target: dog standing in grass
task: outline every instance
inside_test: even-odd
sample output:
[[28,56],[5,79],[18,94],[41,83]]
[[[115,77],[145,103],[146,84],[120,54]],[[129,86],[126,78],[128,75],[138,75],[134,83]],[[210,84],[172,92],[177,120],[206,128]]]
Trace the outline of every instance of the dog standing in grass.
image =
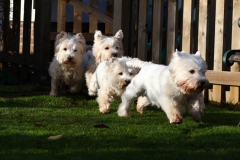
[[201,121],[201,116],[205,107],[202,93],[203,89],[207,87],[209,83],[208,79],[204,76],[207,69],[206,63],[202,58],[199,51],[195,54],[189,54],[184,52],[180,52],[176,50],[170,63],[169,66],[159,65],[151,63],[146,63],[140,66],[141,70],[132,80],[132,82],[128,86],[122,96],[122,102],[119,107],[118,111],[118,115],[122,117],[130,117],[130,107],[134,100],[141,96],[146,96],[144,101],[139,104],[137,110],[141,110],[148,105],[154,105],[160,108],[161,107],[166,114],[171,124],[172,123],[182,123],[182,115],[185,111],[185,107],[189,107],[188,108],[193,119],[197,122]]
[[94,42],[92,50],[92,52],[94,56],[94,58],[91,58],[91,59],[88,65],[88,69],[85,75],[86,79],[87,86],[89,89],[89,83],[90,85],[91,78],[95,71],[98,65],[103,61],[108,60],[113,57],[122,57],[123,55],[123,46],[122,44],[123,34],[122,30],[120,30],[113,36],[104,36],[101,31],[97,30],[96,29],[94,36]]
[[62,31],[63,32],[59,33],[56,37],[55,44],[55,54],[49,68],[49,73],[51,77],[51,88],[50,95],[57,96],[58,94],[58,88],[61,83],[63,83],[69,86],[70,87],[70,91],[71,93],[78,92],[85,81],[85,79],[84,75],[87,69],[87,65],[90,58],[91,60],[91,53],[86,52],[85,54],[86,48],[85,39],[81,33],[77,33],[77,34],[73,36]]
[[111,60],[101,62],[92,76],[88,90],[90,96],[91,95],[97,95],[97,101],[99,105],[99,109],[102,114],[105,114],[110,112],[110,106],[112,102],[116,99],[120,99],[122,94],[123,93],[133,77],[138,73],[140,69],[132,67],[128,67],[126,62],[131,61],[141,61],[135,58],[134,59],[127,57],[116,58],[114,57],[110,59]]

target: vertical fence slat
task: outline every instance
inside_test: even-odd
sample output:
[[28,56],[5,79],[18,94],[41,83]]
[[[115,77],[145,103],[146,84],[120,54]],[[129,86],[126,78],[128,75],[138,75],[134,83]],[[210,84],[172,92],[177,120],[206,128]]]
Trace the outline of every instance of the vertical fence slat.
[[121,13],[121,21],[125,23],[122,23],[119,29],[122,29],[124,36],[123,41],[124,55],[127,56],[132,56],[130,55],[134,53],[133,52],[132,47],[135,36],[134,33],[134,31],[130,29],[133,28],[135,22],[132,18],[132,16],[128,16],[134,14],[132,11],[131,7],[134,2],[132,1],[134,0],[123,0],[122,3],[122,9],[120,15]]
[[20,31],[20,23],[21,7],[21,1],[17,0],[14,0],[13,3],[14,3],[13,6],[13,16],[12,33],[12,43],[13,53],[17,53],[17,54],[19,53]]
[[[233,0],[225,0],[224,19],[224,32],[223,47],[223,51],[225,52],[230,49],[231,49],[232,37],[232,23],[233,5]],[[229,102],[230,95],[229,86],[225,86],[225,84],[222,88],[223,95],[222,97],[224,102]],[[224,64],[222,70],[225,71],[230,71],[230,67],[225,65]]]
[[123,1],[122,3],[123,0],[117,0],[117,1],[115,0],[114,3],[114,13],[113,17],[114,15],[113,22],[113,33],[116,33],[120,28],[121,30],[121,25],[122,25],[121,21],[122,17],[122,5]]
[[183,1],[183,21],[184,21],[182,29],[182,50],[187,52],[190,53],[190,49],[191,35],[191,22],[192,16],[191,18],[192,8],[192,0],[187,0],[189,1],[184,0],[186,1]]
[[[113,17],[113,2],[114,4],[113,0],[106,0],[106,15],[111,16],[109,17]],[[108,34],[112,34],[113,30],[113,26],[108,24],[105,24],[105,33]]]
[[162,25],[163,19],[163,1],[161,0],[159,1],[153,1],[153,17],[152,22],[153,20],[152,29],[152,62],[158,64],[164,61],[162,57],[163,57],[161,51],[162,53],[162,38],[163,28],[162,30],[163,23]]
[[32,7],[29,6],[32,6],[32,0],[25,0],[24,7],[24,14],[23,31],[23,54],[30,54],[30,45],[31,43],[30,44],[31,38],[31,15]]
[[[90,15],[89,29],[89,33],[94,33],[95,31],[96,29],[97,31],[98,26],[97,28],[98,23],[98,19],[94,16]],[[91,0],[90,2],[90,6],[97,9],[98,7],[98,0]]]
[[51,7],[52,1],[46,0],[40,0],[42,1],[37,0],[36,3],[36,7],[35,18],[36,22],[35,20],[34,31],[34,56],[34,68],[41,70],[46,70],[49,66],[49,57],[50,49],[49,51],[50,41],[50,34],[51,16],[49,16],[51,13]]
[[[240,1],[238,0],[233,0],[233,12],[232,29],[232,49],[240,49],[240,43],[239,39],[240,35],[240,29],[237,24],[238,20],[238,19],[240,16]],[[239,102],[239,87],[230,87],[230,94],[231,100],[234,104],[235,103]],[[231,68],[231,72],[239,72],[239,66],[236,62]]]
[[139,2],[138,19],[138,37],[137,42],[138,40],[137,50],[138,58],[142,60],[146,60],[147,57],[146,52],[147,54],[147,39],[148,34],[147,25],[148,5],[148,1],[146,0],[140,0]]
[[76,7],[74,7],[74,18],[73,27],[73,31],[74,33],[78,33],[82,32],[82,10]]
[[57,14],[58,12],[57,19],[57,32],[65,31],[66,27],[66,1],[60,0],[58,0],[58,10]]
[[[207,30],[207,20],[208,12],[207,14],[208,4],[208,0],[199,0],[199,5],[198,22],[198,45],[197,43],[198,49],[196,50],[200,51],[202,57],[206,62],[206,54]],[[203,93],[204,93],[204,98],[206,102],[208,99],[208,91],[206,88]]]
[[[31,23],[32,5],[32,0],[25,0],[24,5],[24,21],[20,23],[23,24],[23,28],[21,28],[21,32],[20,35],[23,36],[21,39],[22,46],[21,44],[20,49],[20,53],[27,55],[30,55],[31,36]],[[29,67],[28,65],[22,65],[21,74],[21,82],[27,82],[28,79]]]
[[167,60],[166,58],[166,62],[168,65],[171,59],[172,55],[172,54],[175,50],[175,46],[176,32],[176,5],[177,1],[175,0],[168,0],[168,13],[167,30],[167,49],[166,56]]
[[205,61],[206,59],[206,50],[207,34],[207,18],[208,14],[207,11],[208,3],[207,1],[209,0],[200,0],[199,3],[199,15],[198,32],[198,50],[200,51],[201,55],[202,56]]
[[[224,0],[218,0],[216,4],[216,11],[215,28],[215,35],[214,52],[214,70],[217,71],[222,71],[222,65],[223,47],[223,41],[224,21]],[[222,99],[222,86],[220,85],[213,85],[213,101],[217,103],[221,103]]]
[[[208,69],[213,70],[213,66],[214,60],[213,61],[214,53],[214,46],[213,48],[215,40],[214,37],[215,31],[214,33],[215,27],[215,21],[216,9],[215,4],[216,6],[216,0],[208,0],[208,10],[207,27],[207,43],[206,48]],[[211,97],[210,99],[212,99]]]
[[10,5],[10,1],[8,0],[4,0],[3,11],[3,53],[7,53],[9,49],[9,44],[10,38],[9,34],[10,36],[9,30],[10,32],[9,23],[9,17]]

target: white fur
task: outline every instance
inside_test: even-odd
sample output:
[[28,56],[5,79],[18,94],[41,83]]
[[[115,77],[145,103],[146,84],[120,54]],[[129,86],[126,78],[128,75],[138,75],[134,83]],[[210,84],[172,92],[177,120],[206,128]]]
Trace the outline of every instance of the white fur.
[[122,117],[130,117],[130,107],[134,100],[141,96],[147,96],[138,104],[137,109],[138,111],[144,110],[146,106],[150,104],[159,107],[161,107],[166,114],[171,124],[172,123],[182,123],[182,115],[185,111],[185,107],[188,107],[190,113],[195,121],[201,121],[201,116],[205,107],[203,99],[202,90],[207,87],[209,83],[205,75],[207,68],[206,64],[201,57],[199,51],[195,54],[190,54],[183,52],[179,52],[176,50],[170,63],[169,66],[153,64],[154,63],[147,63],[143,64],[141,69],[139,73],[133,78],[131,83],[128,86],[122,96],[122,102],[119,107],[118,111],[118,115]]
[[86,77],[87,88],[89,86],[92,75],[95,71],[98,65],[103,61],[108,60],[113,57],[122,57],[123,55],[123,48],[122,44],[123,34],[122,30],[120,30],[113,36],[104,36],[101,31],[97,30],[96,29],[94,36],[93,52],[94,58],[93,57],[89,63],[88,68],[88,69],[85,75]]
[[120,99],[120,98],[122,94],[125,90],[127,85],[130,83],[132,78],[139,72],[139,68],[128,67],[126,63],[128,61],[134,60],[132,59],[127,57],[123,57],[121,58],[111,58],[110,60],[101,62],[92,76],[88,90],[89,91],[89,95],[98,95],[97,100],[99,107],[100,112],[104,114],[110,112],[110,106],[114,99]]
[[70,92],[78,92],[81,87],[84,81],[84,75],[86,71],[87,67],[88,61],[93,57],[91,51],[85,53],[86,48],[85,41],[85,40],[81,33],[77,33],[76,35],[70,36],[72,35],[65,33],[67,32],[62,32],[56,36],[55,47],[55,54],[51,63],[49,67],[49,73],[51,77],[51,90],[50,95],[57,96],[58,94],[58,88],[60,84],[62,82],[67,85],[70,86]]

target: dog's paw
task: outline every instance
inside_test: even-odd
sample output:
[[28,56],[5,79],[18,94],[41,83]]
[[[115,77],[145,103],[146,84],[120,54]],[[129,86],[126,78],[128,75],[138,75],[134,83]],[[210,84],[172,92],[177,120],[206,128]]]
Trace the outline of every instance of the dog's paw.
[[144,114],[146,110],[146,107],[141,107],[137,106],[136,109],[137,112],[141,114]]
[[173,118],[170,119],[170,123],[174,124],[178,124],[182,123],[182,116],[181,116],[177,114],[171,117]]
[[110,109],[100,109],[100,113],[103,114],[109,114],[111,112]]
[[124,109],[120,108],[119,108],[117,112],[119,117],[130,117],[130,112]]
[[57,92],[51,91],[49,95],[53,96],[57,96],[59,94]]
[[91,96],[96,96],[97,94],[97,92],[90,90],[89,89],[88,94]]

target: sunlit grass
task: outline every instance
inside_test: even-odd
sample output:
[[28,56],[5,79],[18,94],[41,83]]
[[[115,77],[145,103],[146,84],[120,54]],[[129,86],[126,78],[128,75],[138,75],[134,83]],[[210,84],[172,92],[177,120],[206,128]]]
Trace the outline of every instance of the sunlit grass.
[[[84,95],[79,94],[55,97],[47,95],[39,95],[30,94],[31,96],[18,97],[12,98],[0,98],[0,155],[1,159],[32,159],[36,160],[41,159],[111,159],[194,159],[239,159],[240,155],[240,147],[239,143],[240,127],[237,126],[240,120],[240,109],[229,109],[207,105],[202,122],[198,123],[194,122],[188,114],[184,115],[183,123],[178,125],[170,124],[164,112],[151,106],[144,115],[140,115],[135,111],[135,107],[131,108],[132,118],[119,118],[116,113],[119,102],[115,102],[112,106],[111,110],[111,114],[104,115],[100,114],[95,100]],[[49,141],[47,137],[63,134],[63,138],[53,141]],[[102,124],[103,128],[97,128],[94,126]]]

